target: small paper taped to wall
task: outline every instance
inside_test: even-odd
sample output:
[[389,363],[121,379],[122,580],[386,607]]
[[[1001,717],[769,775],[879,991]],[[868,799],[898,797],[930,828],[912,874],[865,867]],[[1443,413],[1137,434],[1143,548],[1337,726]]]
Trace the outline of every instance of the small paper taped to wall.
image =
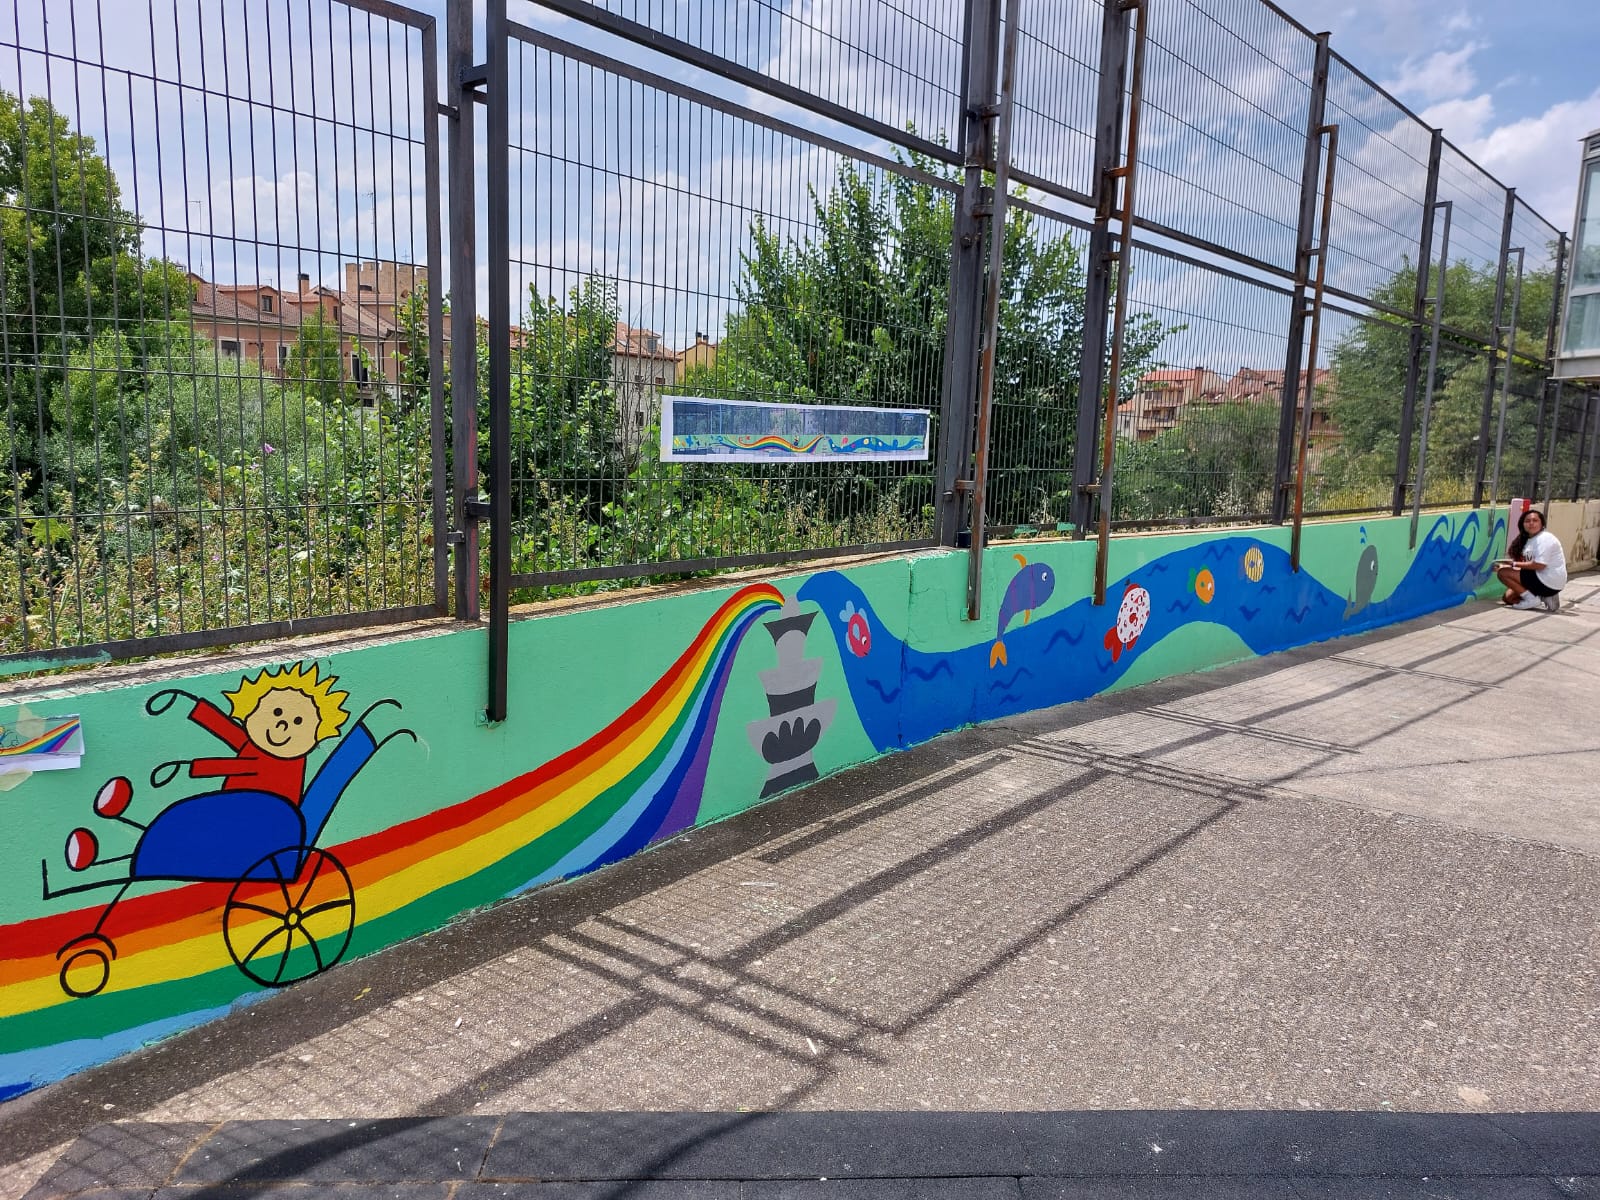
[[0,775],[15,772],[72,769],[79,767],[84,748],[81,721],[79,715],[37,716],[25,714],[0,722]]

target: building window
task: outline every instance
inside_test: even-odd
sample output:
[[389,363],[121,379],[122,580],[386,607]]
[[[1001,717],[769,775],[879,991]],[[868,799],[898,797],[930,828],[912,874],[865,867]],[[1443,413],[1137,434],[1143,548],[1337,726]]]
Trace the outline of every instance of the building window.
[[260,310],[264,313],[273,313],[273,297],[264,293],[260,298]]
[[351,377],[358,384],[368,383],[370,378],[369,372],[359,352],[353,352],[350,357],[351,365]]
[[281,370],[287,363],[290,352],[290,346],[285,343],[280,343],[277,348],[278,365]]
[[240,343],[236,340],[222,340],[219,344],[219,350],[221,354],[226,357],[237,358],[240,356]]

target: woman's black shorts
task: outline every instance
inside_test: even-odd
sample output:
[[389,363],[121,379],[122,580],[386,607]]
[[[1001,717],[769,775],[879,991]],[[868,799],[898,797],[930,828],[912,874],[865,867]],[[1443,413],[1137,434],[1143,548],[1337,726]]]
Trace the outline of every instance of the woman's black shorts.
[[1559,589],[1552,589],[1540,581],[1535,570],[1531,568],[1520,568],[1520,582],[1524,589],[1541,598],[1559,594]]

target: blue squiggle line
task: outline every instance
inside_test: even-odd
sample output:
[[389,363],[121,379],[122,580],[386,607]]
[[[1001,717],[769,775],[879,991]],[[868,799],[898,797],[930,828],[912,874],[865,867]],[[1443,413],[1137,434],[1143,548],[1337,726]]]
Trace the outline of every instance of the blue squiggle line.
[[871,687],[885,704],[892,704],[901,693],[902,689],[898,687],[887,691],[882,684],[874,678],[869,677],[864,680],[867,686]]
[[991,692],[997,688],[1003,687],[1009,690],[1021,680],[1033,677],[1033,673],[1024,667],[1020,667],[1010,678],[996,678],[989,688]]
[[1058,643],[1065,642],[1068,646],[1077,647],[1083,640],[1086,630],[1085,626],[1079,625],[1076,637],[1063,628],[1052,634],[1048,640],[1043,652],[1048,655]]
[[1193,607],[1194,601],[1188,598],[1180,598],[1173,601],[1168,605],[1166,611],[1170,613],[1177,612],[1182,613],[1186,613]]
[[1254,620],[1261,612],[1261,607],[1252,608],[1240,604],[1238,612],[1248,621]]
[[941,674],[954,677],[954,670],[948,658],[942,657],[936,660],[931,670],[922,670],[915,664],[915,660],[907,661],[906,670],[912,676],[921,680],[930,682]]

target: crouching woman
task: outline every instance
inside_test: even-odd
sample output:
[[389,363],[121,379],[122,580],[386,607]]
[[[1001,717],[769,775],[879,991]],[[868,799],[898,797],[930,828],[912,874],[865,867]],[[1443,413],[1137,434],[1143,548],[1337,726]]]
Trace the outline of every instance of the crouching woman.
[[1510,561],[1498,567],[1497,576],[1506,588],[1502,603],[1515,608],[1524,609],[1543,608],[1554,613],[1560,608],[1559,594],[1568,579],[1563,549],[1558,539],[1546,529],[1544,513],[1531,507],[1519,518],[1519,533],[1512,543]]

